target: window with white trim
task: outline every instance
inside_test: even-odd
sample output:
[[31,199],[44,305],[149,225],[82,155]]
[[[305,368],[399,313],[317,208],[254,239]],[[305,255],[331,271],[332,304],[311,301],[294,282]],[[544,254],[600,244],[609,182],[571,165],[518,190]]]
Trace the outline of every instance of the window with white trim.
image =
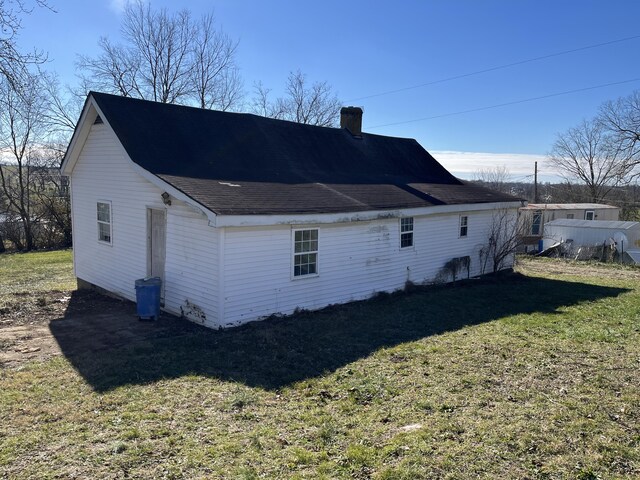
[[293,275],[295,277],[309,276],[318,274],[318,229],[305,229],[303,230],[294,230]]
[[459,227],[459,236],[462,237],[466,237],[468,233],[468,216],[460,216]]
[[594,220],[595,217],[594,212],[593,210],[588,210],[590,211],[585,211],[585,215],[584,219],[587,220]]
[[97,204],[97,214],[98,236],[98,240],[105,243],[112,244],[111,202],[98,201]]
[[413,245],[414,218],[412,217],[400,218],[400,247],[405,248],[412,247]]

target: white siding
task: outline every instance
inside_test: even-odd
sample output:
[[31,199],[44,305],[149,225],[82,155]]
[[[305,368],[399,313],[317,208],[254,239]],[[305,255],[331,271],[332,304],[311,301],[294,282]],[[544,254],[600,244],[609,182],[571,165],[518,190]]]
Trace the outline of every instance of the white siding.
[[287,225],[270,227],[238,228],[227,227],[225,231],[224,266],[224,320],[221,326],[235,325],[276,313],[289,314],[297,308],[316,309],[331,304],[366,298],[379,291],[392,291],[403,287],[407,280],[417,283],[433,282],[444,264],[453,257],[471,256],[471,276],[480,275],[479,248],[487,242],[487,231],[492,218],[492,212],[459,212],[469,218],[467,237],[459,238],[459,214],[422,216],[414,218],[414,247],[400,249],[399,219],[395,219],[319,226],[319,276],[292,279],[292,227]]
[[179,214],[174,214],[171,207],[168,217],[165,286],[165,307],[174,313],[181,314],[194,321],[213,327],[218,326],[218,266],[217,237],[215,228],[209,226],[206,217],[188,210],[188,207],[183,207]]
[[[204,314],[207,325],[217,325],[217,295],[218,289],[217,238],[215,229],[209,226],[206,218],[175,199],[172,206],[166,207],[159,196],[163,191],[143,178],[135,171],[114,134],[106,124],[93,125],[72,173],[71,182],[73,209],[74,263],[77,277],[131,300],[135,300],[134,280],[147,276],[147,207],[167,209],[167,231],[165,277],[165,309],[178,315],[183,313],[195,320],[201,320]],[[112,245],[98,242],[96,204],[97,200],[109,200],[112,205]]]

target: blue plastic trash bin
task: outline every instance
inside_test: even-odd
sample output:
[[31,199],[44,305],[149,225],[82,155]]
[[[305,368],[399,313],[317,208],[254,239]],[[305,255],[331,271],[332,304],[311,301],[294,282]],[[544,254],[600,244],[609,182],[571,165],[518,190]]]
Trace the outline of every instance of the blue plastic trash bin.
[[139,279],[135,281],[137,312],[139,319],[148,318],[157,320],[160,313],[160,296],[162,281],[162,279],[158,277],[151,277],[149,278]]

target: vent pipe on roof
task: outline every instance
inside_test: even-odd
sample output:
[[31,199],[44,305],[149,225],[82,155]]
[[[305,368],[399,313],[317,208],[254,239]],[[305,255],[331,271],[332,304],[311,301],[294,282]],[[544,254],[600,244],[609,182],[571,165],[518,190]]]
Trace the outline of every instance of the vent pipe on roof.
[[340,111],[340,127],[345,128],[355,137],[361,137],[362,131],[362,120],[363,112],[362,108],[358,107],[349,106],[347,107],[342,107]]

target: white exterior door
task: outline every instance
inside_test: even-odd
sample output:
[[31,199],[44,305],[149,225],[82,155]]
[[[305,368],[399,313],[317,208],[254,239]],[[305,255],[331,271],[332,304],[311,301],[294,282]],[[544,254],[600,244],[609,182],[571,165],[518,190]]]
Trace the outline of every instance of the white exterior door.
[[148,227],[148,237],[147,241],[148,249],[148,263],[147,274],[151,277],[160,277],[162,280],[161,299],[164,299],[164,280],[166,248],[166,214],[165,210],[157,209],[147,209]]

